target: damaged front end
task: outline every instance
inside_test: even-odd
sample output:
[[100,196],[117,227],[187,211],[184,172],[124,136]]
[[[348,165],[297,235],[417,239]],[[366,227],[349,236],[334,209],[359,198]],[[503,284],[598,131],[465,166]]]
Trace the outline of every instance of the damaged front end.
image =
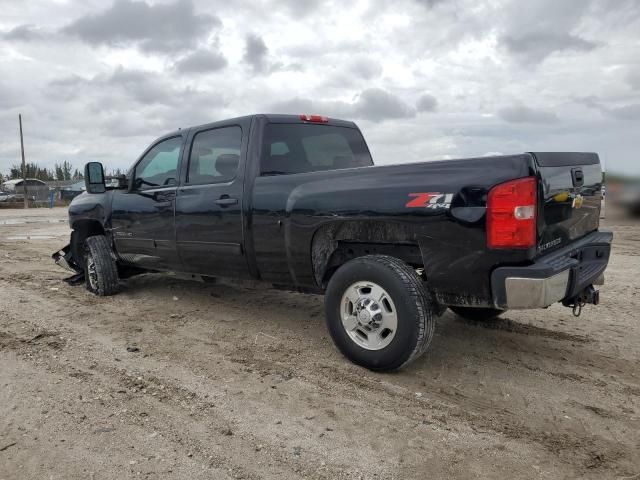
[[58,265],[74,273],[75,274],[62,280],[71,285],[77,285],[84,282],[84,271],[82,267],[76,263],[70,243],[68,245],[59,250],[52,255],[54,262]]

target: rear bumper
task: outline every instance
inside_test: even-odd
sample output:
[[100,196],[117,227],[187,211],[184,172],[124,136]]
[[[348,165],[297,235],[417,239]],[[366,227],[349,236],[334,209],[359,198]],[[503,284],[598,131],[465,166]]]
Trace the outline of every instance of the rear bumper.
[[608,264],[613,233],[604,231],[596,231],[551,254],[538,258],[533,265],[522,267],[500,267],[494,270],[491,277],[494,306],[501,309],[525,309],[544,308],[561,301],[574,298],[590,285],[603,283],[603,274]]

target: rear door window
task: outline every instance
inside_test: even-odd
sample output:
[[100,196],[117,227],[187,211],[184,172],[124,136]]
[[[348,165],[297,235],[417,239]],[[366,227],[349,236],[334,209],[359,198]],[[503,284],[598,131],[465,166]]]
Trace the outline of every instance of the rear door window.
[[360,132],[353,128],[324,125],[296,124],[268,124],[265,129],[265,133],[261,161],[261,175],[278,175],[369,166],[373,164],[366,144]]
[[236,176],[239,164],[242,138],[242,130],[237,125],[198,132],[193,138],[187,174],[187,184],[206,184],[228,182]]

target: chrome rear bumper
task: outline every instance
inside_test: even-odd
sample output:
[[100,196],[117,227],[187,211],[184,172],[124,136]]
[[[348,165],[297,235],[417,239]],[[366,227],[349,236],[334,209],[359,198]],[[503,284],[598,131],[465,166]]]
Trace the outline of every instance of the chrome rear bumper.
[[520,267],[499,267],[493,271],[491,279],[494,307],[502,309],[525,309],[544,308],[561,301],[573,298],[589,286],[604,283],[604,272],[608,263],[613,235],[609,232],[596,231],[553,253],[539,258],[531,265]]
[[508,309],[527,309],[542,308],[561,301],[566,295],[570,271],[566,270],[562,272],[547,278],[538,278],[506,277],[505,284],[507,304]]

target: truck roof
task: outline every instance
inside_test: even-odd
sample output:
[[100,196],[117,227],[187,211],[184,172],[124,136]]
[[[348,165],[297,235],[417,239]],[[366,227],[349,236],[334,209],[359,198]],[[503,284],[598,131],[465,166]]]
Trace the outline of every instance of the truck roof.
[[[301,115],[283,114],[258,114],[253,116],[258,116],[262,115],[266,117],[271,123],[315,123],[300,119]],[[327,118],[327,122],[322,123],[335,126],[341,126],[345,127],[358,128],[354,122],[328,117],[324,117]]]
[[[181,128],[163,135],[158,138],[163,138],[175,135],[183,130],[187,130],[192,128],[215,127],[221,125],[225,125],[236,122],[240,122],[257,117],[266,117],[270,123],[298,123],[302,124],[307,123],[312,124],[316,122],[302,120],[301,115],[285,114],[269,114],[261,113],[220,120],[213,122]],[[326,117],[327,121],[320,124],[352,128],[357,128],[357,125],[353,122],[330,117]]]

